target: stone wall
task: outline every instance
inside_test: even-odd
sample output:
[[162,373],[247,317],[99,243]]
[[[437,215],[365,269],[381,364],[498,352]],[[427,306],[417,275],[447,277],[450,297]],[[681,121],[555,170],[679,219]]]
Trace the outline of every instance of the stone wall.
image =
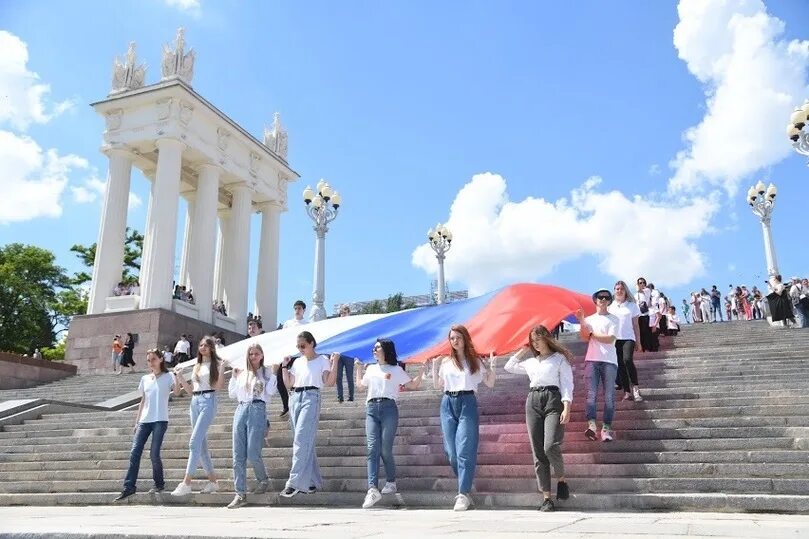
[[117,334],[125,340],[127,332],[136,334],[138,338],[133,355],[137,370],[145,370],[145,351],[151,348],[168,346],[172,352],[180,334],[189,335],[194,352],[201,337],[208,334],[222,332],[225,337],[226,344],[231,344],[245,338],[246,334],[239,334],[163,309],[145,309],[134,311],[77,316],[72,320],[68,336],[65,361],[78,367],[79,373],[97,373],[112,372],[113,368],[111,356],[113,338]]
[[0,389],[19,389],[33,387],[40,384],[65,378],[76,374],[77,366],[63,363],[31,358],[8,352],[0,352]]

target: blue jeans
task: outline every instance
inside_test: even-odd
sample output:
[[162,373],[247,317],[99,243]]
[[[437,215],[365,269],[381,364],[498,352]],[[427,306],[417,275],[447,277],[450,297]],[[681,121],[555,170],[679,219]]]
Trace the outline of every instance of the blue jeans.
[[213,466],[208,447],[207,432],[216,415],[217,407],[216,392],[192,396],[190,411],[192,433],[189,442],[190,453],[186,470],[186,474],[191,476],[200,465],[210,477],[213,473]]
[[150,450],[154,483],[156,488],[163,489],[165,485],[163,467],[160,452],[164,436],[167,429],[168,422],[164,421],[159,422],[139,423],[136,430],[131,449],[128,468],[124,483],[124,490],[135,491],[143,449],[150,434],[152,438]]
[[256,478],[260,483],[268,480],[268,475],[261,456],[264,438],[267,428],[266,404],[262,401],[250,403],[240,403],[235,410],[232,429],[233,453],[233,469],[236,494],[246,495],[246,462],[249,461],[253,467]]
[[337,382],[336,380],[338,400],[342,402],[343,400],[343,369],[347,377],[348,391],[348,399],[353,401],[354,397],[354,358],[347,356],[341,354],[337,367]]
[[316,439],[321,403],[321,398],[319,390],[307,390],[300,392],[293,392],[290,396],[290,421],[293,434],[293,442],[292,465],[286,486],[302,491],[306,491],[311,487],[322,488],[322,479],[316,455]]
[[367,402],[366,415],[367,461],[368,481],[369,487],[378,488],[378,473],[380,454],[384,464],[387,482],[395,482],[395,463],[393,453],[393,445],[398,425],[399,414],[396,400],[385,400],[378,402]]
[[474,394],[461,395],[454,397],[445,394],[441,403],[440,414],[441,424],[444,441],[444,448],[454,473],[459,481],[459,493],[468,494],[471,490],[474,479],[479,441],[479,417],[477,400]]
[[600,361],[587,361],[585,370],[588,383],[586,401],[586,417],[588,421],[595,421],[597,416],[596,407],[596,402],[599,384],[603,385],[604,393],[604,403],[603,422],[606,426],[611,424],[614,416],[615,402],[615,388],[617,369],[617,365]]

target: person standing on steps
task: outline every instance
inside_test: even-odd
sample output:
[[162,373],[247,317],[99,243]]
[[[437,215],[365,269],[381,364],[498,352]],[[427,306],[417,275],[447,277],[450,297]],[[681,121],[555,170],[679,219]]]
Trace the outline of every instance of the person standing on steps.
[[276,379],[277,366],[267,369],[264,364],[264,355],[262,347],[257,343],[251,345],[247,351],[244,369],[234,367],[228,388],[229,396],[239,402],[234,414],[232,432],[233,467],[234,483],[236,494],[233,500],[227,507],[231,509],[241,507],[247,503],[246,473],[247,460],[252,464],[258,484],[252,493],[257,495],[267,492],[269,484],[268,474],[261,456],[264,440],[268,427],[266,410],[272,395],[277,394]]
[[[343,382],[343,372],[345,371],[348,389],[348,401],[352,402],[354,399],[355,386],[354,373],[355,358],[340,354],[340,358],[337,367],[337,378],[336,382],[337,390],[338,402],[344,403]],[[350,307],[346,304],[342,304],[339,310],[339,317],[347,317],[351,315]]]
[[[401,387],[412,391],[420,387],[424,366],[412,380],[403,367],[399,365],[394,343],[388,339],[378,339],[373,348],[373,355],[377,362],[366,367],[358,360],[356,366],[356,385],[359,391],[364,391],[367,387],[366,412],[367,465],[369,488],[362,506],[366,510],[381,500],[383,494],[393,494],[397,492],[393,446],[398,424],[399,415],[397,401]],[[386,477],[386,483],[381,492],[378,488],[378,474],[380,455],[384,464]]]
[[[302,326],[309,322],[303,317],[307,306],[302,300],[297,300],[293,305],[294,316],[279,326],[279,329]],[[289,394],[283,378],[283,369],[279,369],[277,376],[277,383],[279,395],[282,403],[282,411],[280,417],[286,417],[289,412]],[[289,361],[290,368],[296,359],[292,356]]]
[[293,449],[291,470],[284,490],[279,494],[283,497],[290,498],[301,492],[313,493],[322,487],[322,479],[316,455],[316,437],[321,406],[321,398],[320,389],[324,386],[334,386],[336,379],[336,364],[340,354],[334,353],[329,360],[325,355],[320,355],[314,350],[317,344],[313,335],[307,331],[302,331],[297,338],[297,347],[301,355],[293,364],[289,356],[284,358],[282,364],[283,378],[287,388],[293,392],[290,401],[290,420],[293,433]]
[[637,278],[637,291],[635,294],[635,299],[641,313],[638,319],[641,347],[643,351],[652,351],[657,347],[653,345],[657,339],[650,326],[651,292],[644,277]]
[[634,362],[634,352],[640,352],[640,334],[639,323],[640,311],[629,292],[625,281],[617,281],[614,287],[615,301],[608,306],[609,313],[615,315],[618,321],[615,345],[617,356],[618,380],[624,392],[624,400],[643,401],[638,386],[637,372]]
[[580,336],[588,345],[585,360],[586,364],[585,377],[587,381],[586,414],[588,425],[584,436],[593,441],[597,439],[597,416],[596,403],[599,384],[604,388],[604,407],[602,428],[600,437],[603,442],[613,441],[612,423],[615,405],[615,385],[618,366],[615,345],[618,323],[618,319],[607,311],[613,296],[608,289],[599,289],[592,296],[597,309],[595,313],[585,318],[582,309],[577,310],[576,315],[580,325]]
[[455,499],[454,511],[466,511],[473,503],[470,494],[474,480],[479,442],[479,414],[476,393],[479,384],[483,382],[490,388],[494,386],[496,378],[495,372],[496,362],[492,353],[488,362],[484,362],[477,353],[467,328],[462,325],[453,325],[449,331],[448,338],[451,350],[449,356],[433,360],[433,385],[435,389],[444,390],[440,411],[441,424],[445,450],[451,466],[458,480],[458,494]]
[[115,374],[122,374],[123,368],[121,365],[121,361],[123,350],[123,346],[120,340],[120,335],[115,335],[113,340],[112,347],[112,361]]
[[180,338],[177,342],[174,349],[175,363],[179,365],[180,364],[189,360],[190,344],[187,338],[187,334],[182,334]]
[[217,391],[224,387],[224,375],[222,363],[217,354],[213,337],[206,336],[199,342],[197,361],[194,366],[191,385],[183,379],[181,367],[176,367],[174,371],[180,384],[187,393],[192,395],[190,413],[192,432],[189,442],[190,453],[184,478],[171,494],[173,496],[186,496],[192,493],[191,483],[193,474],[200,464],[205,471],[209,480],[202,490],[203,494],[214,493],[219,489],[208,446],[207,432],[216,415],[217,407]]
[[127,333],[127,337],[124,343],[121,358],[121,371],[123,371],[123,367],[129,367],[129,372],[130,374],[135,372],[135,362],[133,357],[135,342],[134,337],[132,333]]
[[529,375],[530,389],[525,405],[526,423],[532,448],[535,472],[543,501],[539,508],[540,512],[553,511],[555,507],[551,498],[551,465],[557,477],[557,500],[569,499],[569,488],[566,482],[564,465],[561,448],[564,437],[565,425],[569,422],[574,384],[571,363],[573,354],[560,344],[544,326],[540,325],[530,330],[527,346],[509,359],[504,368],[508,373]]
[[153,349],[146,352],[146,360],[150,373],[143,376],[140,381],[138,392],[141,398],[136,416],[135,426],[133,430],[134,437],[130,453],[129,464],[122,491],[113,501],[121,501],[135,494],[141,458],[147,439],[151,436],[150,458],[152,463],[154,486],[149,493],[161,493],[165,488],[163,467],[160,452],[163,440],[168,424],[168,403],[171,394],[180,395],[181,389],[173,373],[168,372],[160,350]]

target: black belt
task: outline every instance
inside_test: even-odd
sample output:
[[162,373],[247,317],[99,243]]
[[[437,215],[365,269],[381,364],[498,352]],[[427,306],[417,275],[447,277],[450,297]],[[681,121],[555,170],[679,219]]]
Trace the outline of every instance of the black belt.
[[298,393],[309,390],[319,390],[320,388],[316,386],[306,386],[304,387],[295,387],[294,386],[293,391]]
[[367,399],[367,402],[380,403],[378,402],[389,401],[395,401],[395,399],[393,399],[385,397],[380,397],[378,398],[373,398]]
[[458,397],[456,396],[475,394],[474,390],[464,390],[460,391],[445,391],[445,395],[453,397]]
[[254,399],[250,402],[245,402],[247,401],[241,402],[238,404],[243,404],[245,405],[259,403],[266,404],[264,400],[260,399]]
[[193,395],[196,396],[208,393],[213,393],[216,391],[212,389],[209,390],[193,391]]
[[559,387],[557,386],[539,386],[537,387],[531,387],[530,390],[533,391],[537,392],[546,391],[559,391]]

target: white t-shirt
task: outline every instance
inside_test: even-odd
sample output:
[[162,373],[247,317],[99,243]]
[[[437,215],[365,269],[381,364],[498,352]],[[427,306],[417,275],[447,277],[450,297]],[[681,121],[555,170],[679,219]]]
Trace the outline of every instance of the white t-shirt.
[[289,369],[290,372],[294,377],[295,388],[300,388],[310,386],[321,388],[323,384],[322,373],[330,371],[330,360],[324,355],[320,355],[315,358],[308,361],[305,356],[298,357]]
[[167,350],[163,352],[163,358],[164,362],[171,363],[173,359],[173,357],[172,353]]
[[[597,361],[611,363],[617,365],[617,355],[614,343],[602,343],[592,337],[589,341],[585,361]],[[596,313],[585,318],[585,322],[591,327],[593,332],[599,334],[616,336],[617,332],[618,320],[616,316],[611,314],[601,315]]]
[[[368,388],[367,399],[378,398],[389,398],[395,400],[399,397],[400,385],[406,384],[411,381],[405,370],[397,365],[388,365],[372,364],[367,367],[361,381],[362,385]],[[390,375],[389,379],[386,379],[386,375]]]
[[[196,377],[192,373],[192,385],[193,391],[205,391],[213,389],[210,384],[210,361],[205,361],[199,365]],[[219,371],[220,377],[222,374],[221,365]]]
[[466,361],[462,363],[464,369],[458,369],[451,357],[445,357],[442,362],[439,371],[439,376],[443,381],[445,391],[455,392],[456,391],[467,391],[471,390],[475,391],[483,379],[483,367],[482,363],[477,373],[472,374]]
[[[640,291],[635,292],[635,297],[636,303],[639,307],[641,302],[646,303],[647,307],[651,307],[651,291],[649,288],[645,288]],[[648,315],[649,313],[648,311],[645,313],[641,313],[641,316]]]
[[295,318],[287,320],[283,325],[283,328],[297,327],[298,326],[306,325],[309,322],[305,319],[303,319],[299,320]]
[[641,315],[640,310],[637,303],[628,301],[621,303],[615,302],[608,306],[608,312],[616,316],[618,323],[616,337],[621,340],[637,340],[634,331],[633,320]]
[[168,421],[168,406],[169,398],[172,388],[175,383],[175,376],[172,372],[163,373],[156,377],[151,373],[143,376],[140,381],[137,393],[145,399],[139,420],[140,423],[149,423],[161,421]]
[[188,354],[190,350],[190,342],[184,339],[180,339],[176,344],[174,351],[174,353],[181,353]]
[[271,368],[266,367],[263,369],[259,369],[257,376],[248,370],[242,370],[237,378],[235,375],[231,377],[228,388],[230,397],[235,399],[242,403],[250,403],[254,400],[262,400],[268,404],[272,395],[277,394],[277,378],[272,372]]
[[530,387],[558,386],[560,390],[562,402],[572,402],[574,385],[572,368],[564,356],[558,353],[554,353],[542,360],[536,357],[530,357],[523,361],[519,361],[519,353],[512,356],[503,367],[506,371],[515,374],[525,374],[529,376]]

